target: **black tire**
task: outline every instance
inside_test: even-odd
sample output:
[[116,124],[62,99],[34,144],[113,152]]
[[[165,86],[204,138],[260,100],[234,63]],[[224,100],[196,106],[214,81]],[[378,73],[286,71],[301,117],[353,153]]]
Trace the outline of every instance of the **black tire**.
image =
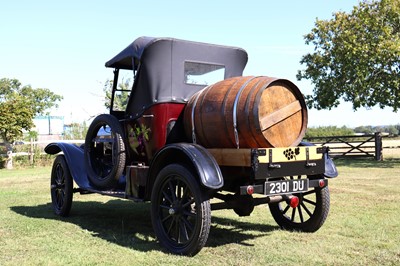
[[285,201],[277,203],[270,203],[269,206],[270,211],[274,219],[281,228],[286,230],[308,232],[315,232],[323,225],[329,213],[330,201],[330,196],[328,186],[321,188],[311,188],[308,192],[292,194],[300,199],[297,208],[291,208],[289,204]]
[[171,164],[162,169],[159,173],[154,184],[151,197],[151,213],[153,229],[161,245],[166,248],[169,252],[176,254],[192,256],[198,253],[204,246],[208,238],[211,222],[211,210],[209,198],[205,190],[200,186],[199,182],[188,168],[178,164]]
[[[118,180],[123,173],[126,161],[126,154],[125,145],[123,139],[123,131],[120,122],[113,115],[103,114],[96,117],[91,124],[88,130],[85,141],[84,150],[86,170],[90,181],[96,187],[105,189],[114,188],[118,185]],[[104,136],[99,135],[99,132],[102,128],[111,135],[106,137],[108,141],[104,141]]]
[[51,176],[51,182],[50,186],[52,205],[54,212],[56,215],[64,217],[69,215],[71,209],[73,196],[73,180],[66,162],[64,155],[58,155],[55,160],[53,164]]

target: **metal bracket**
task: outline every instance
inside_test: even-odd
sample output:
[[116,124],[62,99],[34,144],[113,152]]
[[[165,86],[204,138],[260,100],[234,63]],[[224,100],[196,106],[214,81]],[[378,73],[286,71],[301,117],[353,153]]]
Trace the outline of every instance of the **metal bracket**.
[[273,161],[273,150],[271,149],[269,149],[269,161],[268,168],[279,169],[281,168],[281,165],[279,164],[274,164]]
[[236,145],[237,149],[241,148],[240,147],[239,143],[239,139],[237,127],[237,111],[240,97],[242,93],[242,92],[250,82],[256,78],[257,77],[251,77],[253,78],[248,79],[239,89],[236,95],[233,105],[233,114],[232,112],[233,118],[233,127]]
[[251,166],[253,170],[253,175],[256,175],[254,174],[258,171],[259,165],[259,159],[258,161],[259,154],[259,150],[257,149],[252,149],[251,152]]
[[310,162],[309,157],[309,149],[307,146],[306,151],[306,167],[314,167],[318,165],[314,162]]
[[204,89],[201,91],[197,93],[199,94],[197,94],[194,102],[192,107],[191,114],[191,118],[192,136],[192,143],[196,144],[197,142],[195,130],[195,109],[200,96],[203,93]]

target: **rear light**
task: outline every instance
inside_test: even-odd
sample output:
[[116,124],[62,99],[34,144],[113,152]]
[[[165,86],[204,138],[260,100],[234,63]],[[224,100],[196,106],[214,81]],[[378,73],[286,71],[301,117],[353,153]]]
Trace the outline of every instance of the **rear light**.
[[299,198],[296,196],[294,196],[290,198],[290,204],[289,202],[290,207],[295,208],[299,205]]
[[254,192],[254,187],[250,185],[249,185],[246,190],[246,191],[248,195],[252,195]]
[[322,188],[325,186],[325,182],[322,178],[320,181],[319,179],[319,187]]

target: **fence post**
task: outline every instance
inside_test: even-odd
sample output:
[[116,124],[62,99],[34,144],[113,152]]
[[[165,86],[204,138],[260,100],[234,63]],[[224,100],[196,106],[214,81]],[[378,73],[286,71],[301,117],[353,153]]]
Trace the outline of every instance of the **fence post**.
[[29,152],[30,160],[30,164],[33,165],[34,161],[34,149],[33,142],[33,138],[30,138],[30,154]]
[[383,160],[382,149],[382,134],[379,132],[375,132],[375,160],[377,161],[381,161]]

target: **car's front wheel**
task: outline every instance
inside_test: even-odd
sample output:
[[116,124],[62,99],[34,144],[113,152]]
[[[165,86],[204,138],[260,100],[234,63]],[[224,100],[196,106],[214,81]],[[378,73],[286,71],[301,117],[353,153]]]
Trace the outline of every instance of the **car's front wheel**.
[[71,175],[66,161],[64,155],[58,155],[55,160],[52,168],[50,185],[51,197],[53,209],[56,215],[63,216],[68,216],[70,212],[72,203],[73,195],[73,180]]

